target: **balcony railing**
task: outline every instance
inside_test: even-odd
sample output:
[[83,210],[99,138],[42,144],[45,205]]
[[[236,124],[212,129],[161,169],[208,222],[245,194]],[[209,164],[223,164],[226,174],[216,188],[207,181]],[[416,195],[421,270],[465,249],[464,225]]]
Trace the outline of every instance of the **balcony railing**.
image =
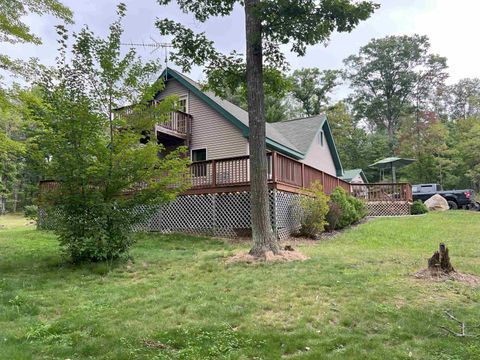
[[190,114],[180,111],[174,111],[176,112],[171,112],[168,120],[160,123],[156,125],[156,130],[161,131],[167,130],[168,133],[174,133],[187,136],[186,135],[190,133],[192,116]]
[[[174,111],[169,113],[167,119],[162,121],[158,119],[160,116],[154,113],[146,116],[153,116],[154,119],[158,121],[157,125],[155,126],[155,130],[166,133],[172,135],[184,138],[190,135],[191,133],[192,115],[181,111]],[[120,118],[126,118],[132,114],[132,107],[126,106],[115,111],[115,117]]]

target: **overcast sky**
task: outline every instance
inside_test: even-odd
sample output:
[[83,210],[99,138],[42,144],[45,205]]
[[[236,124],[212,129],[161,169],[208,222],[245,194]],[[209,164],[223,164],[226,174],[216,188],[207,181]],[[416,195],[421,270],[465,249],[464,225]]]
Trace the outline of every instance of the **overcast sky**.
[[[287,52],[287,58],[293,69],[304,67],[318,67],[322,69],[332,69],[341,68],[343,59],[356,52],[371,39],[392,35],[416,33],[430,37],[432,51],[448,58],[450,78],[447,82],[451,83],[465,77],[480,77],[479,55],[480,51],[475,39],[478,33],[478,17],[480,13],[480,0],[377,0],[382,7],[369,19],[361,23],[352,33],[334,34],[328,46],[319,45],[311,48],[303,58]],[[160,7],[155,0],[125,0],[128,11],[125,23],[124,42],[151,42],[150,37],[160,41],[168,41],[160,36],[154,24],[156,18],[168,18],[179,21],[196,31],[205,31],[221,51],[228,52],[235,49],[244,53],[244,16],[241,7],[236,8],[232,16],[225,18],[218,18],[203,24],[196,21],[190,16],[182,13],[175,5]],[[58,24],[59,20],[49,17],[29,16],[26,21],[35,33],[40,35],[44,44],[39,46],[21,44],[13,46],[2,44],[2,53],[6,53],[15,58],[28,58],[36,55],[43,63],[53,64],[57,47],[54,25]],[[75,23],[71,28],[78,29],[86,23],[96,34],[106,34],[109,25],[115,17],[115,7],[118,0],[64,0],[63,2],[73,10]],[[139,49],[139,54],[146,58],[153,56],[163,56],[162,50],[152,54],[146,49]],[[195,80],[203,79],[201,69],[195,68],[190,75]]]

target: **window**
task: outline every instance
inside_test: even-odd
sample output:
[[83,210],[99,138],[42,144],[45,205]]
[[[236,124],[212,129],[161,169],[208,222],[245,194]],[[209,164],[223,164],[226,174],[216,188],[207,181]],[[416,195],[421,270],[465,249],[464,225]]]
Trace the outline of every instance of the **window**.
[[323,146],[323,131],[320,131],[317,136],[317,143],[321,146]]
[[188,99],[187,95],[183,95],[179,97],[178,106],[178,110],[185,113],[188,113]]
[[205,149],[196,149],[191,151],[192,169],[192,175],[195,177],[205,177],[207,174],[207,163],[203,162],[201,162],[207,160],[207,150]]
[[207,158],[207,154],[206,149],[196,149],[191,151],[191,158],[192,162],[194,162],[205,161]]

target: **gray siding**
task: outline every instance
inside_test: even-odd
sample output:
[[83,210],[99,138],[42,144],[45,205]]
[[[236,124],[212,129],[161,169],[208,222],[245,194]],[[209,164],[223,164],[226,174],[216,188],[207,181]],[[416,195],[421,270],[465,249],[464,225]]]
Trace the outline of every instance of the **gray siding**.
[[317,135],[311,144],[305,157],[301,162],[302,162],[317,169],[325,172],[331,175],[336,176],[336,168],[325,137],[324,138],[323,146],[317,143]]
[[207,159],[217,159],[238,156],[248,155],[248,143],[247,139],[243,137],[241,131],[177,81],[172,79],[167,82],[164,90],[159,94],[158,99],[161,99],[171,95],[188,95],[188,107],[187,112],[191,114],[193,118],[192,123],[192,128],[191,149],[207,148]]

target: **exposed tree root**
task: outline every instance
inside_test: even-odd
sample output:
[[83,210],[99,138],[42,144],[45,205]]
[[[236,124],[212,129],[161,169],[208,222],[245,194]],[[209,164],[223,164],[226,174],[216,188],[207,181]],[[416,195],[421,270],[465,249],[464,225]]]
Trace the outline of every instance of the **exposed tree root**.
[[267,251],[259,256],[255,256],[250,253],[241,252],[227,259],[225,262],[229,264],[234,263],[251,263],[249,264],[264,262],[277,262],[298,261],[302,261],[308,259],[308,257],[301,253],[295,250],[290,246],[286,245],[286,250],[280,250],[275,254],[271,251]]

